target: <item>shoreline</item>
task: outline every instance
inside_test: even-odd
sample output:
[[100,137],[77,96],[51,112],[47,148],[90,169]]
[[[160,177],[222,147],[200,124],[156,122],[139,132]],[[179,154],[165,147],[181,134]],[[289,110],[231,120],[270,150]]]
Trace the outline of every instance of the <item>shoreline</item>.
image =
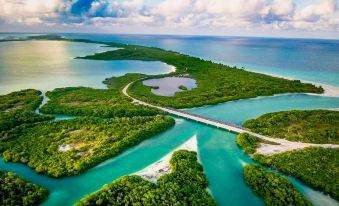
[[178,150],[185,150],[197,152],[198,150],[197,139],[197,135],[195,134],[189,139],[181,145],[167,154],[159,160],[150,165],[143,169],[133,174],[139,176],[148,181],[153,182],[151,183],[156,183],[159,178],[163,175],[168,174],[171,172],[170,165],[170,160],[174,152]]
[[[274,77],[281,78],[289,80],[298,80],[302,83],[307,83],[312,84],[318,87],[322,87],[324,89],[324,93],[320,94],[312,93],[303,93],[305,94],[318,96],[335,97],[339,97],[339,87],[323,83],[316,82],[305,80],[297,79],[292,77],[279,75],[270,73],[256,72],[258,73],[265,74]],[[248,71],[252,71],[250,70],[245,70]],[[255,72],[257,71],[253,71],[251,72]]]

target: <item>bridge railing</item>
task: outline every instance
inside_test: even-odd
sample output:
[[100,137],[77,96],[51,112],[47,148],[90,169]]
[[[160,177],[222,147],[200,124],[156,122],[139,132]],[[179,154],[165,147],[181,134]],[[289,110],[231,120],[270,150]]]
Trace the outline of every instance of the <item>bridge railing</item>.
[[164,107],[168,110],[170,110],[176,112],[181,113],[195,117],[207,120],[213,122],[221,124],[232,127],[244,130],[244,128],[240,126],[233,124],[224,122],[224,121],[217,120],[206,117],[199,115],[190,113],[185,111],[172,108],[168,107]]

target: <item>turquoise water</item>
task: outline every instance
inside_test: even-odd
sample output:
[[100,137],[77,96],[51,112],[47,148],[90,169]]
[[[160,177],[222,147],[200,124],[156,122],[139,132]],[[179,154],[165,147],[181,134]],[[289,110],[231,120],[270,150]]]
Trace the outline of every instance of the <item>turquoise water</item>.
[[[0,169],[15,172],[33,182],[47,187],[51,193],[44,205],[71,205],[76,201],[106,184],[122,176],[131,174],[155,162],[193,136],[197,134],[199,157],[209,181],[209,189],[219,205],[264,205],[263,201],[254,194],[244,182],[242,175],[243,165],[254,162],[235,144],[235,135],[212,127],[181,119],[176,119],[176,125],[171,129],[148,140],[130,149],[119,156],[103,163],[78,176],[56,179],[37,174],[25,165],[16,163],[6,163],[0,157]],[[82,85],[103,88],[102,80],[113,75],[121,75],[128,72],[161,73],[169,72],[171,68],[163,63],[157,62],[122,61],[106,61],[76,60],[72,57],[98,52],[106,49],[94,44],[75,43],[65,42],[34,42],[0,43],[0,94],[15,90],[30,87],[40,89],[44,91],[57,87]],[[334,98],[296,94],[269,97],[264,97],[231,102],[187,110],[191,112],[241,125],[246,120],[268,112],[297,109],[339,108],[339,98]],[[131,38],[125,42],[141,41],[150,45],[158,44],[168,48],[182,47],[175,50],[185,51],[192,45],[191,51],[187,52],[191,54],[199,52],[203,55],[207,52],[206,58],[217,59],[219,53],[222,56],[227,54],[228,48],[221,52],[222,46],[212,49],[218,41],[214,39],[180,38],[153,38],[153,40],[141,36],[135,39]],[[338,203],[322,193],[313,190],[292,178],[295,185],[317,205],[338,205]],[[102,40],[102,36],[94,35],[90,37],[97,40]],[[234,55],[241,52],[243,48],[239,48]],[[203,51],[195,51],[199,45]],[[331,73],[327,73],[327,77],[332,78]],[[57,118],[69,118],[66,116],[60,116]],[[265,58],[272,58],[268,54]],[[274,58],[268,62],[275,62]],[[210,42],[210,48],[206,50]],[[319,74],[323,72],[319,68]],[[326,77],[320,76],[326,81]],[[107,39],[113,38],[109,35]],[[297,56],[296,59],[302,58]]]
[[339,108],[339,98],[335,97],[325,97],[312,95],[300,94],[288,94],[284,95],[280,95],[269,97],[260,97],[251,99],[247,99],[229,102],[215,105],[196,108],[191,109],[187,109],[186,111],[219,120],[227,122],[231,122],[238,125],[242,125],[244,121],[250,119],[255,118],[265,113],[273,112],[278,111],[299,110],[306,109],[315,109],[322,108],[324,109]]
[[95,61],[91,60],[73,59],[76,57],[114,49],[100,46],[102,45],[72,42],[52,41],[28,41],[24,42],[0,42],[0,95],[25,88],[33,88],[45,91],[60,87],[73,86],[85,86],[99,88],[106,88],[102,81],[106,78],[113,76],[120,76],[127,73],[140,72],[138,73],[154,74],[167,73],[172,71],[172,67],[160,62],[124,61]]

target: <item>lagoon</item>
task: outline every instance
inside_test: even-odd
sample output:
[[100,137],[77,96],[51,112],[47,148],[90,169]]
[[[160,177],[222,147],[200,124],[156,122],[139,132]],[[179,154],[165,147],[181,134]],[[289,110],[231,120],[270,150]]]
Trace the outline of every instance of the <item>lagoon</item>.
[[197,87],[196,82],[196,80],[190,78],[184,77],[164,77],[166,78],[144,80],[143,83],[144,85],[152,87],[151,92],[157,95],[162,96],[174,96],[176,92],[185,91],[183,90],[178,87],[183,86],[188,90],[192,90],[192,89]]

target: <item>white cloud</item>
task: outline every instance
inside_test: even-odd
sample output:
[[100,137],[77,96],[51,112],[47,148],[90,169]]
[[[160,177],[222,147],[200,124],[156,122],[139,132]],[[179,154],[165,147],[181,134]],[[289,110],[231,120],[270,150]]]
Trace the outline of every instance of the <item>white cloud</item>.
[[284,17],[288,16],[293,15],[293,14],[295,10],[295,2],[294,4],[293,0],[275,0],[271,7],[271,12],[275,15]]
[[7,0],[0,0],[0,18],[8,22],[12,23],[16,22],[26,24],[37,24],[44,23],[43,18],[53,17],[57,16],[57,11],[61,8],[60,5],[66,5],[64,0]]
[[312,4],[304,8],[300,11],[296,17],[296,20],[314,22],[322,18],[328,18],[332,15],[337,11],[337,4],[336,0],[323,0],[316,4]]
[[158,3],[150,5],[146,5],[143,0],[94,0],[90,5],[88,10],[83,11],[77,15],[70,13],[72,5],[78,0],[0,0],[0,20],[10,23],[26,24],[65,25],[93,25],[99,27],[104,27],[126,25],[130,27],[144,25],[156,28],[176,28],[180,27],[199,28],[199,27],[216,28],[260,28],[272,30],[304,30],[339,31],[339,16],[337,0],[318,0],[317,3],[309,4],[303,8],[298,8],[294,0],[181,0],[163,0]]

